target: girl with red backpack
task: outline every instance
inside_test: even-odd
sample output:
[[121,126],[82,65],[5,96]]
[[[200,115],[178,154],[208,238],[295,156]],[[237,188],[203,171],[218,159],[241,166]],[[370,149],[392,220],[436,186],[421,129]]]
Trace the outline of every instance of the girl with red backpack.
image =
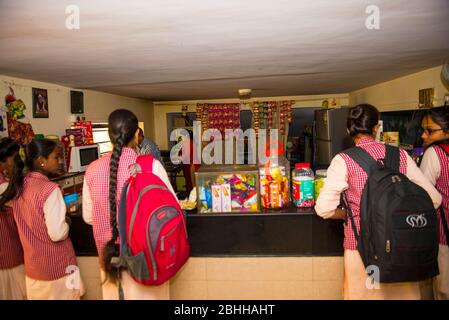
[[[13,215],[12,208],[6,205],[4,200],[0,200],[0,300],[21,300],[26,299],[25,276],[23,252]],[[23,163],[19,155],[20,146],[11,138],[4,138],[0,140],[0,197],[7,190],[9,178],[13,176],[15,171],[21,171],[23,168]],[[14,190],[11,189],[8,191],[13,194]]]
[[71,242],[68,236],[70,227],[66,221],[66,208],[61,190],[57,184],[49,180],[50,174],[59,174],[62,161],[61,151],[55,142],[47,139],[34,139],[26,146],[26,164],[30,171],[24,176],[22,170],[16,170],[2,198],[2,204],[12,200],[13,213],[24,253],[27,298],[31,300],[78,300],[84,293],[83,285],[79,275],[75,253]]
[[442,206],[438,209],[439,221],[439,232],[440,230],[438,261],[440,275],[434,278],[434,298],[440,300],[449,300],[449,228],[448,224],[449,218],[449,107],[445,107],[431,108],[423,118],[421,123],[423,131],[422,137],[424,144],[427,148],[424,154],[420,167],[424,174],[442,195]]
[[[343,293],[344,299],[422,299],[420,282],[380,283],[375,280],[374,284],[368,277],[368,268],[366,269],[359,252],[354,230],[361,236],[360,232],[361,219],[360,215],[362,192],[368,180],[368,175],[357,162],[346,153],[340,153],[334,157],[328,169],[326,181],[321,191],[315,207],[317,214],[326,219],[345,219],[350,209],[355,226],[353,230],[352,219],[347,219],[344,228],[344,276]],[[347,129],[356,146],[362,148],[376,161],[384,161],[386,154],[386,146],[381,143],[377,143],[374,138],[378,129],[379,112],[374,106],[367,104],[361,104],[350,109],[347,121]],[[435,208],[441,204],[441,197],[437,191],[424,176],[412,159],[405,151],[399,149],[399,171],[414,183],[419,185],[429,194]],[[342,193],[346,194],[347,201],[349,206],[348,212],[343,209],[339,208]]]
[[[94,236],[99,255],[102,281],[103,300],[115,300],[119,298],[119,279],[125,299],[133,300],[156,299],[169,299],[169,281],[159,286],[144,286],[133,280],[126,270],[119,271],[111,265],[111,259],[119,256],[119,235],[117,214],[120,203],[120,197],[123,187],[130,176],[129,167],[135,163],[138,155],[135,150],[138,140],[138,119],[131,111],[124,109],[119,109],[112,112],[109,116],[108,122],[110,139],[113,146],[113,151],[90,164],[85,174],[83,190],[83,217],[85,222],[93,226]],[[170,191],[176,196],[163,165],[158,160],[153,159],[152,172],[160,177]]]

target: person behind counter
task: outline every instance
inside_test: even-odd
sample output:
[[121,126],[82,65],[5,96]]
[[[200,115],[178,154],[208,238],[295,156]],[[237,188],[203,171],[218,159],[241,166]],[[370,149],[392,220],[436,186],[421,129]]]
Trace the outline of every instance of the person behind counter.
[[[359,165],[351,158],[342,152],[334,157],[328,169],[326,182],[320,192],[315,209],[318,215],[326,219],[330,218],[341,219],[345,217],[346,212],[339,208],[341,193],[345,191],[353,214],[357,230],[360,234],[360,203],[362,190],[367,180],[367,175]],[[358,250],[350,219],[349,218],[344,228],[344,299],[418,299],[422,298],[420,291],[420,282],[386,284],[380,283],[379,289],[371,290],[366,287],[367,274]],[[378,129],[379,111],[373,106],[366,103],[350,108],[347,121],[347,130],[357,146],[367,151],[375,160],[384,159],[386,150],[385,145],[375,142],[375,137]],[[441,196],[433,186],[425,177],[411,158],[404,150],[400,150],[400,172],[406,175],[410,180],[424,188],[430,196],[436,209],[441,204]]]
[[[135,151],[138,134],[138,119],[131,111],[124,109],[117,109],[109,115],[108,123],[110,139],[113,145],[113,151],[90,164],[86,170],[83,188],[83,218],[86,223],[93,225],[94,236],[100,259],[103,297],[104,300],[115,300],[119,299],[117,281],[118,276],[111,264],[111,258],[119,256],[119,246],[117,242],[119,235],[117,217],[120,196],[125,182],[130,176],[128,168],[135,163],[138,155]],[[159,286],[144,286],[134,281],[127,271],[121,271],[120,279],[125,299],[129,300],[142,299],[169,299],[169,282]],[[176,197],[165,170],[160,161],[153,159],[153,173],[159,177]]]
[[[23,252],[13,215],[12,208],[6,205],[5,200],[0,199],[0,300],[22,300],[26,299],[25,273]],[[19,155],[20,146],[15,141],[10,138],[4,138],[0,140],[0,195],[4,194],[8,187],[8,179],[12,176],[18,177],[20,175],[14,173],[14,171],[22,171],[24,165]],[[16,190],[9,188],[8,193],[16,194]],[[13,180],[12,185],[16,184]]]
[[187,130],[188,136],[182,136],[183,144],[179,154],[182,165],[183,174],[184,176],[186,185],[185,186],[187,195],[189,195],[192,190],[195,186],[195,173],[201,166],[198,159],[197,152],[197,145],[195,145],[193,138],[193,133],[191,130]]
[[154,158],[161,162],[162,165],[164,165],[163,159],[162,159],[160,151],[157,145],[152,141],[144,136],[144,132],[143,131],[139,126],[138,131],[138,151],[139,155],[143,155],[152,154]]
[[[34,139],[26,146],[26,165],[30,169],[24,178],[22,170],[15,170],[3,198],[2,202],[12,201],[13,212],[24,254],[26,281],[26,289],[28,300],[75,300],[80,299],[84,292],[83,285],[79,275],[75,253],[71,241],[68,237],[69,227],[66,221],[66,206],[64,202],[62,193],[57,184],[49,180],[48,176],[59,172],[62,161],[61,152],[54,141],[46,139]],[[67,283],[72,283],[72,286],[67,286]]]
[[434,279],[434,298],[441,300],[449,300],[449,294],[449,227],[448,223],[449,219],[449,126],[449,107],[444,107],[430,109],[422,120],[422,126],[423,132],[422,137],[424,144],[427,148],[424,154],[420,167],[424,174],[442,195],[442,204],[438,211],[440,236],[439,239],[439,249],[438,260],[440,275]]

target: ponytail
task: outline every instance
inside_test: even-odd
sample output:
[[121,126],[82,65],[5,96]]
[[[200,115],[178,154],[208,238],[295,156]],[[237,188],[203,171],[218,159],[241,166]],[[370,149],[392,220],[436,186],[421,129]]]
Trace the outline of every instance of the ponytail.
[[119,276],[117,273],[118,271],[111,265],[111,261],[113,257],[119,256],[119,246],[116,242],[118,238],[119,234],[117,220],[117,204],[116,197],[118,165],[124,144],[122,139],[119,139],[113,149],[110,161],[109,195],[110,219],[110,224],[112,231],[112,237],[107,243],[104,249],[103,261],[103,265],[106,273],[108,277],[112,282],[116,282]]

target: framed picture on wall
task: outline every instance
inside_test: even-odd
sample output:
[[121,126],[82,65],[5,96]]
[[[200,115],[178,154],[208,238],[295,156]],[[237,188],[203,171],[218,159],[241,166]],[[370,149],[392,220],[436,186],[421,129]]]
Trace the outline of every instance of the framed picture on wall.
[[0,138],[8,137],[8,132],[7,117],[7,113],[5,108],[4,110],[1,106],[0,109]]
[[32,88],[33,102],[33,118],[49,118],[49,117],[48,94],[46,89]]

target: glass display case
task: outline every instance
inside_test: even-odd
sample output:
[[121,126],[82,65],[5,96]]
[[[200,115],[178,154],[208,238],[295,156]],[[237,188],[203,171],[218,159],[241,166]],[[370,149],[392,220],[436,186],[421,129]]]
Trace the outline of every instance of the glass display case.
[[198,199],[198,213],[227,213],[234,212],[242,213],[260,212],[260,206],[259,177],[258,167],[249,165],[211,165],[209,166],[202,166],[195,174]]

